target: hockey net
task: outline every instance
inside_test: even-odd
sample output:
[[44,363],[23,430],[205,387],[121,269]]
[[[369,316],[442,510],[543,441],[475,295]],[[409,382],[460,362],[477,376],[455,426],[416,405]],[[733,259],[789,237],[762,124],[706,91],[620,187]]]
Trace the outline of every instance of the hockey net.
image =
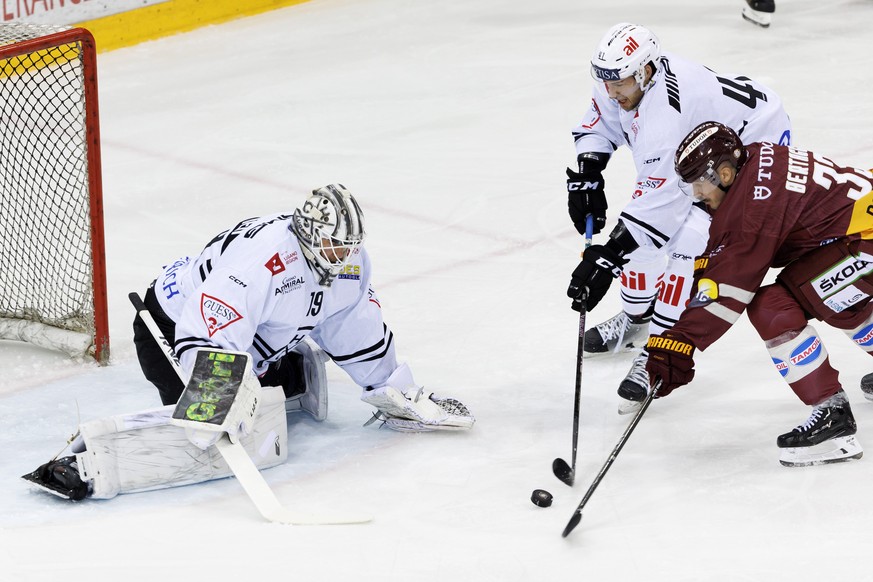
[[109,347],[103,229],[95,48],[92,35],[84,29],[21,23],[0,25],[0,243],[0,338],[26,341],[75,356],[91,355],[104,364],[109,358]]

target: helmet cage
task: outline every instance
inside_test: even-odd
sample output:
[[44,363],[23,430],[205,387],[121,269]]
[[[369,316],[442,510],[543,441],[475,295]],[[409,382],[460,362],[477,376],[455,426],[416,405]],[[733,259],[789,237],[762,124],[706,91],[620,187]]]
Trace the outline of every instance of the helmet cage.
[[328,287],[341,272],[363,241],[365,236],[362,211],[351,193],[340,184],[332,184],[313,191],[312,195],[305,201],[302,207],[295,210],[292,218],[291,229],[298,238],[303,253],[309,264],[319,277],[319,284]]

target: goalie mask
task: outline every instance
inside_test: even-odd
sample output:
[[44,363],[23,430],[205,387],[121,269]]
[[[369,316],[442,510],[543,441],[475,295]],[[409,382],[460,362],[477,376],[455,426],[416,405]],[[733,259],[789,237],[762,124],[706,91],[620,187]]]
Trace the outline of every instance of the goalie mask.
[[654,70],[661,55],[659,39],[645,27],[629,23],[620,23],[611,28],[600,41],[591,60],[591,74],[597,80],[603,82],[612,82],[634,77],[643,92],[647,90],[645,66],[651,63]]
[[328,288],[342,270],[365,237],[363,214],[352,194],[341,184],[331,184],[313,191],[302,207],[294,211],[291,228],[299,240],[303,253],[309,264],[319,277],[319,284]]

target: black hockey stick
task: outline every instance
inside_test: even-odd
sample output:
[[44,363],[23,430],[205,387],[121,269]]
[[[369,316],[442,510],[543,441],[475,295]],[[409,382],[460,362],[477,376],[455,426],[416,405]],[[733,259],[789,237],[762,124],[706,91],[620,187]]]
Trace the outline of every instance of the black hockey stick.
[[[574,398],[574,422],[573,429],[571,466],[562,458],[555,458],[552,465],[554,475],[568,486],[574,485],[577,454],[579,429],[581,385],[584,348],[584,339],[586,323],[586,308],[585,304],[587,293],[587,289],[581,301],[576,358],[575,393]],[[585,249],[591,246],[593,235],[593,217],[590,213],[586,218]]]
[[661,386],[660,378],[653,387],[643,402],[640,408],[632,419],[605,463],[598,474],[593,481],[562,533],[562,537],[567,537],[572,530],[579,524],[582,516],[582,510],[622,449],[656,395]]

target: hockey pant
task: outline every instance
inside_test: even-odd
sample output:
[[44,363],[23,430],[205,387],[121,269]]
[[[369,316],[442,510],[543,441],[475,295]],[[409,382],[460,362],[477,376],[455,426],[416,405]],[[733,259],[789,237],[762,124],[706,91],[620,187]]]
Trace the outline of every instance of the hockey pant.
[[777,370],[803,402],[815,406],[841,389],[837,371],[830,364],[827,351],[815,329],[808,321],[815,318],[843,331],[852,341],[868,354],[873,355],[873,256],[873,244],[861,240],[847,245],[845,241],[837,241],[811,252],[782,271],[774,284],[760,287],[748,309],[749,319],[764,341]]
[[[76,455],[82,480],[91,482],[92,498],[102,499],[111,498],[122,493],[132,493],[197,483],[229,476],[233,474],[214,445],[202,450],[189,441],[183,428],[168,423],[175,406],[169,405],[160,408],[99,419],[81,424],[79,435],[73,443],[72,450]],[[287,432],[284,395],[281,387],[265,387],[252,432],[240,438],[240,442],[258,467],[262,469],[283,463],[287,457]]]
[[692,206],[688,216],[683,224],[667,245],[661,248],[640,247],[628,255],[629,262],[624,266],[620,280],[620,291],[623,309],[627,314],[637,316],[644,315],[651,310],[654,302],[654,309],[649,327],[649,334],[659,334],[675,325],[691,296],[695,259],[705,250],[711,218],[703,209]]

